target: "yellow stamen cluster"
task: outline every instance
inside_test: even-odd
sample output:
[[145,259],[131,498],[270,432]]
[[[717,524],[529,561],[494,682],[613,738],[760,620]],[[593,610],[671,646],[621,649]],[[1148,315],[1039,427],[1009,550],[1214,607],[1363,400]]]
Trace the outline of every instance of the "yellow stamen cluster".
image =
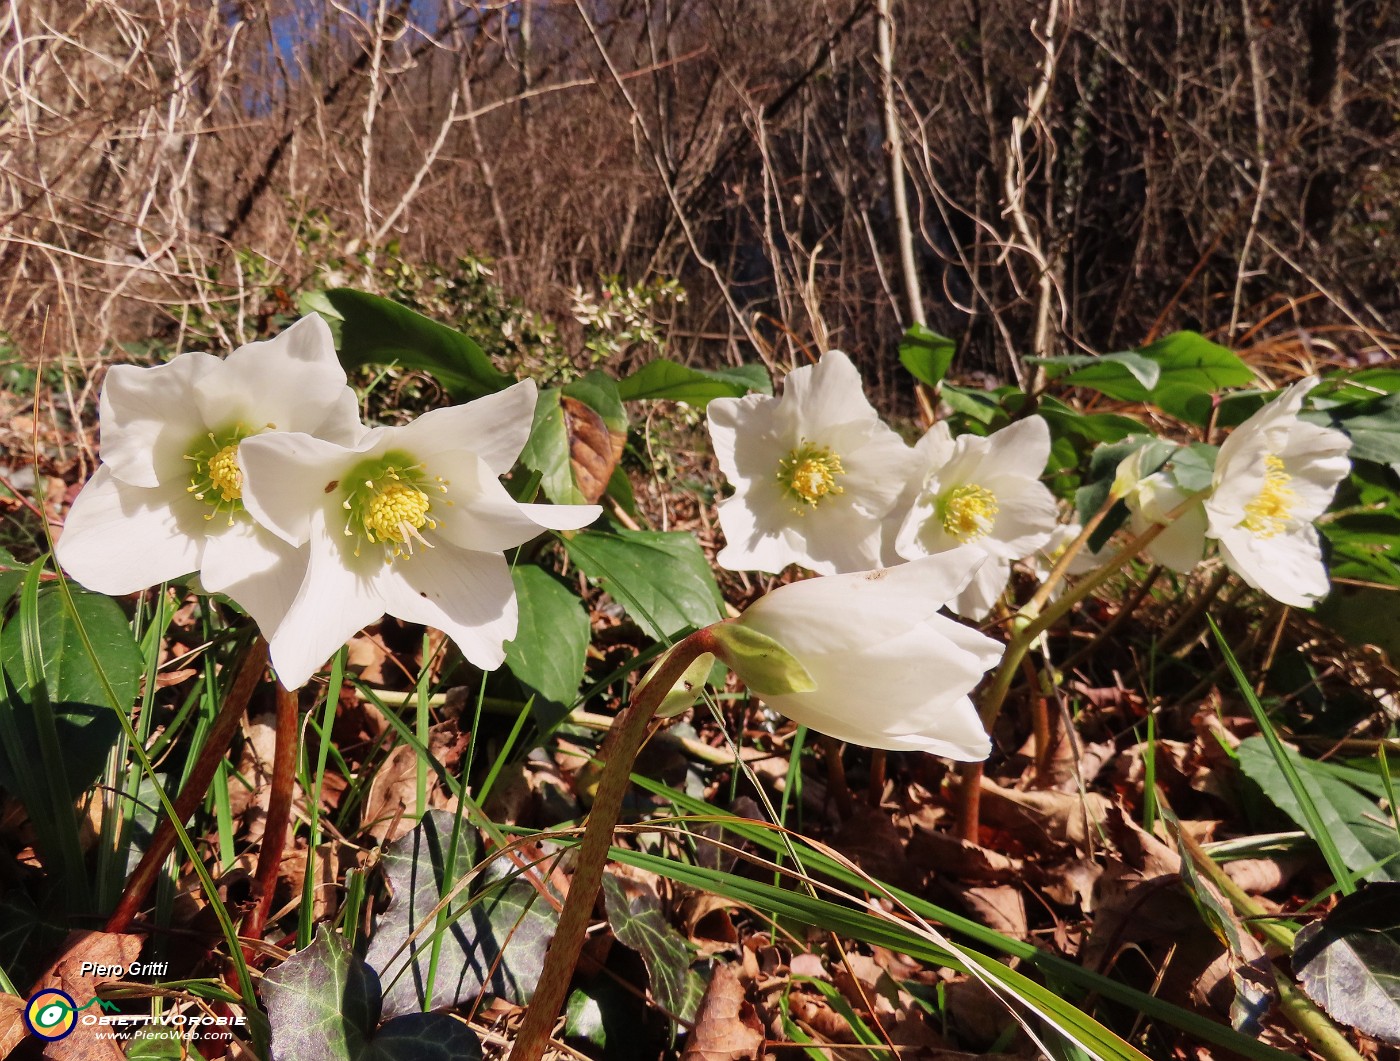
[[207,522],[226,512],[228,525],[233,526],[238,514],[243,511],[242,498],[243,474],[237,457],[239,442],[255,432],[246,430],[242,423],[219,433],[210,432],[184,456],[193,466],[187,492],[211,508],[203,517]]
[[938,515],[946,532],[965,544],[978,539],[991,532],[999,507],[996,496],[992,491],[977,484],[967,483],[954,489],[939,499]]
[[1255,498],[1244,507],[1245,517],[1241,525],[1260,538],[1271,538],[1284,531],[1287,527],[1296,498],[1296,493],[1289,485],[1292,477],[1287,473],[1283,460],[1275,455],[1271,454],[1265,457],[1265,470],[1264,483]]
[[[382,457],[363,462],[348,475],[342,507],[349,513],[344,531],[345,536],[383,546],[386,560],[412,555],[414,541],[430,549],[433,545],[422,535],[424,530],[436,530],[440,523],[430,514],[435,503],[429,491],[446,494],[449,483],[440,477],[430,477],[407,454],[389,453]],[[359,557],[361,541],[357,541],[354,552]],[[450,507],[451,499],[441,498]]]
[[777,480],[784,493],[795,503],[794,510],[800,515],[815,507],[827,497],[840,495],[845,491],[837,482],[837,477],[845,474],[840,458],[828,448],[812,446],[804,442],[779,461]]

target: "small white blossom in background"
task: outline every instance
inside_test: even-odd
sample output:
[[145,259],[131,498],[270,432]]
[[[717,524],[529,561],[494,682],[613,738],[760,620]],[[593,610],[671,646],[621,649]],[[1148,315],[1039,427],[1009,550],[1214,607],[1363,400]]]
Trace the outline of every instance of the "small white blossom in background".
[[352,445],[365,431],[326,323],[312,314],[270,340],[244,345],[223,359],[206,353],[188,352],[156,367],[115,366],[108,371],[100,401],[101,466],[75,499],[56,547],[57,559],[72,578],[89,589],[115,596],[134,592],[198,571],[204,590],[226,594],[249,612],[265,634],[274,631],[290,604],[305,569],[305,555],[256,524],[244,507],[245,476],[237,451],[243,439],[273,431],[299,431],[339,444]]
[[1326,511],[1340,481],[1349,473],[1350,440],[1343,432],[1302,421],[1298,416],[1307,393],[1319,381],[1308,379],[1295,384],[1236,428],[1219,449],[1211,495],[1205,502],[1209,536],[1218,539],[1225,563],[1249,584],[1285,604],[1307,608],[1326,595],[1330,587],[1314,521]]
[[[1043,583],[1071,543],[1081,535],[1083,528],[1076,520],[1069,523],[1059,524],[1053,529],[1047,542],[1026,559],[1026,565],[1038,581]],[[1087,574],[1097,569],[1104,560],[1103,556],[1090,550],[1086,541],[1067,566],[1066,575],[1072,576]]]
[[718,515],[727,543],[718,555],[718,564],[729,569],[777,572],[794,563],[822,574],[862,571],[879,566],[881,522],[894,505],[908,475],[911,449],[881,420],[864,395],[859,374],[844,352],[828,351],[815,366],[797,368],[786,377],[781,398],[759,395],[711,400],[708,407],[709,429],[718,463],[736,492],[719,504]]
[[[957,595],[986,556],[974,547],[963,547],[891,568],[813,578],[779,587],[755,602],[733,622],[776,642],[807,672],[807,689],[762,697],[771,707],[798,722],[837,739],[874,748],[929,752],[962,761],[981,761],[990,753],[991,743],[968,695],[1003,654],[1002,644],[938,612]],[[725,662],[745,681],[744,659],[726,658]]]
[[1147,448],[1134,452],[1119,465],[1115,481],[1115,492],[1122,496],[1129,510],[1127,525],[1133,536],[1141,535],[1156,524],[1164,528],[1143,550],[1152,561],[1178,573],[1189,573],[1202,561],[1206,547],[1207,520],[1204,505],[1198,501],[1189,505],[1173,520],[1170,515],[1189,501],[1193,493],[1180,486],[1170,472],[1160,470],[1145,476],[1141,475],[1141,463]]
[[598,506],[521,504],[512,498],[498,479],[513,466],[529,435],[536,398],[535,384],[528,380],[461,406],[430,411],[405,426],[373,429],[354,445],[337,445],[307,434],[281,433],[249,438],[238,454],[246,470],[245,501],[251,513],[292,547],[309,549],[309,562],[283,623],[269,639],[272,664],[285,687],[300,687],[350,636],[386,614],[444,631],[474,665],[490,671],[504,662],[504,644],[517,634],[518,606],[504,551],[534,538],[547,529],[577,529],[594,521],[602,511]]
[[916,461],[911,506],[897,530],[893,549],[907,561],[967,546],[987,557],[971,581],[949,602],[951,610],[974,621],[986,617],[1008,583],[1011,564],[1034,553],[1048,542],[1058,520],[1058,507],[1050,490],[1039,481],[1050,454],[1049,428],[1042,417],[1030,416],[985,437],[963,435],[953,441],[946,424],[935,424],[915,446]]

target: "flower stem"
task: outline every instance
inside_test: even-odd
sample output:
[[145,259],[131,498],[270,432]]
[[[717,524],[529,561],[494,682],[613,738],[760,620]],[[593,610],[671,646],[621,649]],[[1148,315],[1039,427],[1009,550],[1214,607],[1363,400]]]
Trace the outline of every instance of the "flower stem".
[[[277,684],[275,743],[271,776],[271,792],[253,885],[255,904],[244,923],[241,934],[250,938],[261,938],[271,912],[277,879],[289,832],[299,747],[298,694]],[[251,952],[245,951],[250,961],[253,956]]]
[[[189,820],[208,792],[219,763],[227,753],[242,717],[254,692],[264,675],[267,663],[268,644],[261,635],[255,635],[245,652],[188,778],[173,803],[177,818],[182,825]],[[177,840],[174,822],[168,818],[161,821],[148,847],[130,878],[106,926],[106,932],[117,933],[125,932],[144,902],[162,864],[173,849]]]
[[708,629],[702,629],[674,646],[641,684],[607,736],[598,754],[604,765],[576,860],[576,866],[559,922],[547,952],[539,982],[511,1051],[511,1061],[539,1061],[547,1048],[553,1027],[563,1006],[601,886],[609,852],[636,756],[645,742],[653,714],[690,665],[702,653],[716,650]]

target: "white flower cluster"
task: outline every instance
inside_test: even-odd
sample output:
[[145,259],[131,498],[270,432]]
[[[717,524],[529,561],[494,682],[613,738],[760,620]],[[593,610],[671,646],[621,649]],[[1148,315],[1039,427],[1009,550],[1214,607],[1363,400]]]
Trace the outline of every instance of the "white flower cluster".
[[[1054,496],[1040,481],[1051,452],[1050,432],[1044,418],[1033,414],[986,437],[952,437],[945,424],[936,424],[911,449],[881,420],[864,395],[859,374],[844,353],[830,350],[817,364],[790,372],[781,395],[712,400],[707,413],[716,456],[735,493],[719,504],[719,519],[727,541],[718,562],[731,569],[776,572],[793,563],[825,576],[778,589],[739,619],[790,645],[796,635],[820,645],[837,644],[836,628],[867,630],[868,650],[844,649],[821,684],[828,695],[839,687],[846,703],[838,718],[828,702],[803,704],[803,694],[775,699],[774,706],[820,730],[879,747],[934,748],[955,758],[982,759],[990,748],[967,694],[1001,654],[1001,645],[937,613],[942,606],[972,621],[986,618],[1008,585],[1013,563],[1024,562],[1042,579],[1081,527],[1061,520]],[[1128,505],[1134,534],[1164,523],[1149,551],[1155,561],[1185,572],[1204,558],[1207,538],[1218,540],[1223,561],[1251,585],[1286,603],[1308,607],[1327,592],[1328,582],[1313,521],[1324,512],[1349,466],[1346,435],[1298,420],[1303,399],[1315,380],[1294,386],[1233,431],[1220,450],[1211,487],[1202,497],[1183,488],[1167,471],[1141,475],[1134,455],[1119,469],[1118,488]],[[1098,558],[1081,551],[1067,571],[1079,575],[1097,566]],[[769,616],[786,616],[784,631],[769,630]],[[799,605],[808,609],[805,624],[790,612]],[[873,579],[886,590],[869,593]]]
[[298,688],[355,632],[386,614],[432,626],[450,635],[470,662],[489,670],[500,665],[518,622],[517,598],[503,552],[550,529],[580,529],[601,514],[597,506],[519,504],[499,482],[525,446],[537,397],[531,380],[461,406],[435,410],[402,427],[366,428],[325,322],[313,314],[267,342],[247,344],[225,358],[189,352],[157,367],[114,366],[108,373],[100,404],[102,466],[77,496],[57,545],[58,561],[84,587],[110,594],[128,594],[196,571],[205,590],[225,594],[249,612],[269,641],[272,664],[283,686]]

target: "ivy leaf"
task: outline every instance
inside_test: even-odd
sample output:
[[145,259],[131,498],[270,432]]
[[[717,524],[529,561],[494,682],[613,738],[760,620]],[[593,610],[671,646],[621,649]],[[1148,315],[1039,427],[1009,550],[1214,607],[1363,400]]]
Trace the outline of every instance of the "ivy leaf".
[[1304,991],[1330,1015],[1369,1036],[1400,1046],[1400,884],[1391,882],[1372,884],[1351,895],[1342,897],[1327,917],[1304,927],[1295,938],[1292,964]]
[[705,982],[691,966],[693,955],[685,939],[668,922],[655,892],[644,882],[607,873],[604,877],[602,889],[609,923],[618,940],[640,954],[648,970],[651,991],[662,1008],[668,1013],[685,1021],[692,1021],[704,991]]
[[384,1008],[391,1015],[456,1006],[486,992],[522,1005],[533,995],[557,920],[550,903],[506,860],[492,860],[469,888],[458,891],[440,921],[446,926],[438,932],[437,905],[484,856],[475,830],[464,825],[453,842],[455,815],[433,810],[410,832],[386,847],[381,863],[392,899],[376,921],[365,958],[385,983]]
[[722,599],[709,564],[692,534],[683,532],[621,531],[617,533],[586,531],[562,540],[571,558],[589,578],[598,581],[640,627],[657,640],[666,641],[683,630],[707,626],[722,619]]
[[327,289],[324,296],[343,322],[338,330],[340,360],[347,369],[366,364],[397,364],[429,372],[457,401],[465,401],[503,390],[515,381],[497,369],[483,349],[469,337],[386,298],[347,288]]
[[382,999],[380,981],[374,970],[354,954],[339,933],[322,924],[313,943],[265,974],[261,989],[271,1028],[273,1061],[477,1061],[483,1056],[478,1038],[464,1023],[442,1014],[417,1012],[393,1018],[378,1028]]

